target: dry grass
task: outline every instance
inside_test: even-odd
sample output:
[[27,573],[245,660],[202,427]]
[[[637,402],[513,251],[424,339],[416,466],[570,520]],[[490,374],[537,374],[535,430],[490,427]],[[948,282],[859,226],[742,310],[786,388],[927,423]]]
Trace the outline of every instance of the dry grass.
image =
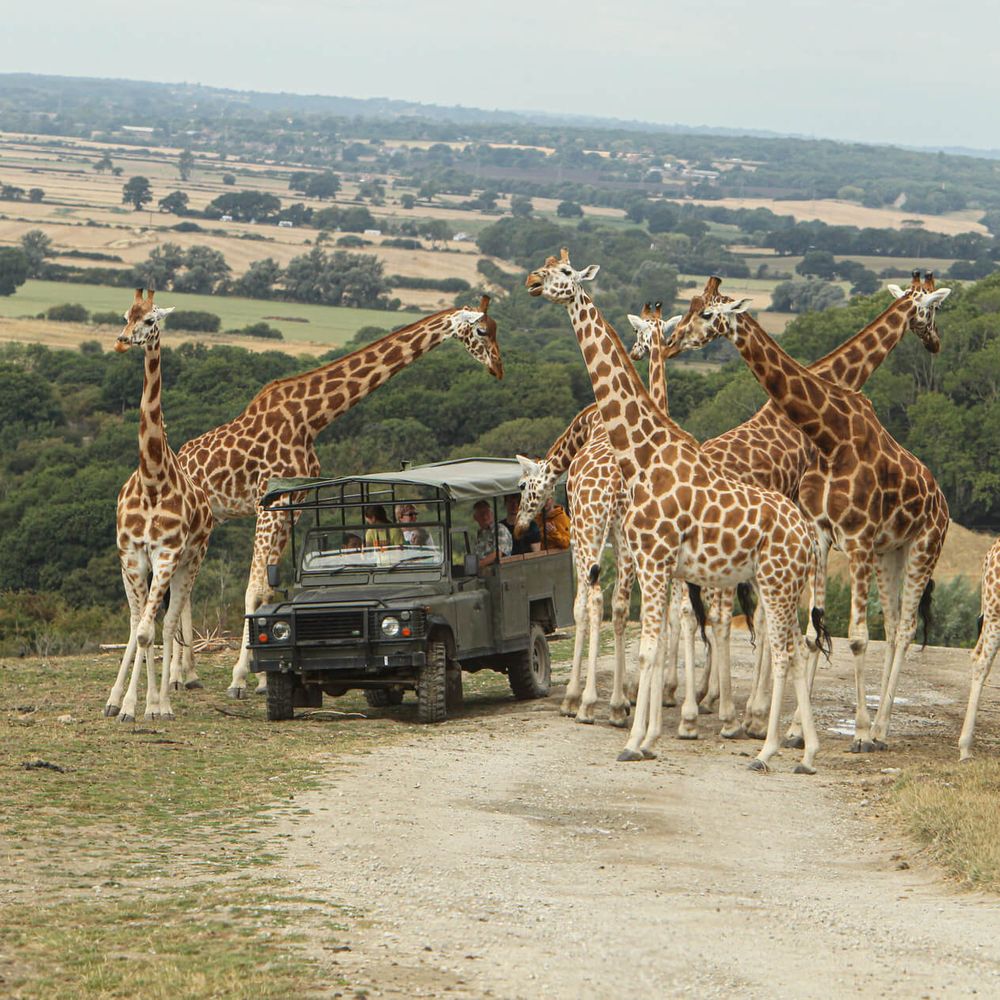
[[968,887],[1000,893],[1000,759],[976,759],[965,764],[906,771],[893,791],[892,800],[903,827],[917,842],[925,846],[932,858],[952,876]]
[[952,235],[967,232],[987,233],[986,229],[977,221],[982,211],[969,210],[941,215],[926,215],[910,212],[905,209],[879,208],[868,208],[852,202],[829,200],[776,201],[757,198],[725,198],[709,201],[694,199],[693,203],[716,207],[735,209],[767,208],[778,214],[791,215],[797,220],[820,220],[832,225],[846,225],[859,227],[900,228],[904,219],[921,219],[925,230]]

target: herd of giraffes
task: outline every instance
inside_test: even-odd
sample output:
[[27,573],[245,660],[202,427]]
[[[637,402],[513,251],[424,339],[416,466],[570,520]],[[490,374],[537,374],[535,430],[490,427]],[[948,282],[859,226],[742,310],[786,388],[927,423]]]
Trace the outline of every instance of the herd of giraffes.
[[[600,268],[575,269],[565,249],[526,277],[529,293],[566,306],[592,382],[596,402],[578,414],[542,460],[524,459],[519,527],[527,526],[566,472],[577,580],[574,660],[561,711],[583,723],[595,721],[598,639],[603,610],[599,557],[610,538],[618,568],[611,609],[616,653],[609,723],[632,728],[619,760],[652,759],[662,728],[662,707],[676,703],[678,649],[683,645],[685,689],[677,736],[697,738],[699,714],[717,699],[722,736],[765,739],[752,768],[765,771],[781,745],[804,751],[795,772],[812,774],[819,743],[809,698],[818,657],[832,648],[824,620],[826,564],[831,545],[847,554],[851,588],[850,642],[856,681],[855,753],[885,749],[896,685],[920,615],[928,617],[933,572],[949,525],[947,502],[929,470],[887,433],[860,388],[909,331],[933,354],[941,348],[935,312],[951,290],[916,272],[908,289],[890,285],[894,301],[862,331],[807,368],[788,356],[748,313],[749,302],[721,295],[719,278],[712,277],[684,314],[664,321],[659,305],[629,319],[638,337],[631,358],[649,355],[650,387],[644,386],[622,342],[585,289]],[[277,562],[289,538],[289,519],[258,506],[271,478],[318,475],[315,435],[384,382],[444,340],[455,338],[497,379],[504,374],[488,295],[477,310],[458,308],[435,313],[327,365],[267,384],[237,418],[172,451],[166,439],[161,403],[160,322],[171,310],[153,304],[154,294],[138,289],[114,348],[143,347],[145,359],[139,430],[139,466],[118,494],[117,541],[130,615],[130,637],[104,712],[127,722],[136,719],[140,664],[147,664],[146,717],[171,719],[170,691],[201,686],[193,665],[190,596],[214,523],[233,517],[257,515],[245,611],[250,616],[269,596],[266,567]],[[770,399],[749,421],[702,444],[671,420],[664,361],[721,337],[730,339]],[[984,564],[982,622],[960,750],[963,761],[971,755],[977,702],[1000,643],[1000,539]],[[751,582],[760,600],[750,628],[760,630],[752,688],[742,719],[737,714],[731,687],[729,643],[735,595],[745,607]],[[886,639],[878,709],[873,723],[866,704],[867,599],[873,572],[883,607]],[[627,681],[624,629],[633,581],[643,597],[637,673]],[[249,658],[246,633],[227,694],[245,697]],[[796,692],[796,715],[783,741],[778,728],[786,678]],[[153,651],[156,612],[169,590],[159,682]],[[694,647],[698,625],[709,644],[709,668],[695,682]],[[812,638],[803,637],[798,620],[799,603],[808,593]],[[584,642],[589,639],[586,685],[581,684]]]

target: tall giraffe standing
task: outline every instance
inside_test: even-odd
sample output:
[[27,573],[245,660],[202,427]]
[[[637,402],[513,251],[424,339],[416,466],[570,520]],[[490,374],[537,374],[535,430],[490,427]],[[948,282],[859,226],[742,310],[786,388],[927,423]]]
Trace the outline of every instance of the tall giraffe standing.
[[[206,550],[213,525],[211,506],[203,489],[189,479],[167,441],[161,409],[160,321],[171,309],[154,306],[152,290],[143,299],[143,290],[137,288],[132,306],[125,315],[126,325],[116,341],[114,350],[122,352],[134,345],[143,347],[145,359],[139,430],[139,466],[120,490],[117,505],[117,544],[130,612],[130,637],[103,714],[126,722],[135,720],[140,661],[145,657],[147,672],[146,718],[173,719],[169,696],[169,672],[178,623]],[[159,692],[156,688],[153,646],[156,613],[169,587],[171,600],[163,622],[163,657]],[[192,640],[190,616],[183,619],[183,642],[189,646]],[[133,669],[123,701],[122,694],[130,661]]]
[[971,758],[978,704],[985,684],[1000,646],[1000,538],[994,544],[985,558],[982,574],[980,632],[976,646],[972,653],[973,665],[968,705],[959,741],[960,760],[964,761]]
[[[913,271],[910,287],[905,290],[891,283],[888,287],[895,300],[867,326],[829,353],[808,366],[811,372],[844,388],[858,392],[908,332],[913,333],[931,355],[941,348],[936,323],[937,309],[951,291],[947,288],[937,288],[931,271],[921,280],[920,271]],[[777,490],[795,501],[798,497],[800,480],[816,455],[812,441],[798,426],[791,422],[777,403],[769,399],[747,422],[702,443],[703,452],[730,476],[759,487]],[[766,641],[758,645],[753,686],[747,702],[744,724],[748,735],[762,737],[766,727],[769,653]],[[632,352],[634,358],[642,357],[649,350],[648,335],[640,335]],[[793,725],[789,745],[801,745],[801,737]],[[669,356],[679,349],[672,345],[665,351]]]
[[[799,482],[798,504],[815,525],[824,564],[831,543],[845,552],[849,560],[852,594],[850,644],[854,659],[857,701],[854,752],[884,749],[899,672],[916,628],[918,611],[928,614],[933,572],[948,526],[948,505],[929,469],[893,439],[879,421],[868,398],[827,381],[789,357],[746,311],[750,300],[735,301],[718,293],[720,279],[712,277],[701,295],[693,297],[688,311],[672,335],[670,347],[693,350],[722,335],[730,339],[769,396],[809,439],[816,450],[815,458]],[[873,568],[883,602],[887,640],[879,707],[873,727],[865,702],[864,666],[868,641],[867,600]],[[938,301],[948,293],[940,288]]]
[[[773,649],[775,677],[769,733],[754,765],[762,771],[778,748],[778,723],[786,669],[791,659],[795,690],[802,712],[807,747],[796,770],[810,773],[818,745],[801,658],[801,640],[796,615],[799,596],[816,572],[816,556],[809,526],[788,498],[723,479],[677,426],[655,408],[620,340],[581,286],[597,274],[596,264],[577,272],[564,249],[560,260],[551,257],[525,280],[530,293],[566,305],[592,381],[598,407],[628,490],[629,506],[624,529],[635,560],[643,601],[639,661],[640,680],[632,731],[619,760],[637,760],[654,756],[653,745],[660,735],[662,667],[657,653],[663,636],[666,586],[675,575],[699,586],[728,587],[756,576]],[[813,609],[813,623],[822,627],[822,611]]]
[[[267,566],[278,562],[288,540],[291,521],[278,510],[260,510],[259,503],[272,477],[318,476],[320,468],[314,445],[316,437],[325,427],[419,357],[446,340],[454,338],[497,379],[503,378],[503,367],[496,336],[496,324],[488,314],[489,296],[483,296],[478,311],[461,308],[444,310],[397,330],[346,356],[303,374],[279,379],[265,386],[237,418],[183,444],[177,457],[188,475],[205,489],[217,521],[257,514],[254,548],[245,600],[245,614],[250,615],[268,598]],[[229,697],[244,698],[249,662],[247,625],[245,621],[242,650],[233,671]],[[262,674],[259,691],[267,684]]]

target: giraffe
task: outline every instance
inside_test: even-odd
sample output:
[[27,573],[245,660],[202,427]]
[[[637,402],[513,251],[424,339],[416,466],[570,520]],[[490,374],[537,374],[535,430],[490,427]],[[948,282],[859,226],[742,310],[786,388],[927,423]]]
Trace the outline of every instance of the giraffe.
[[[135,720],[140,661],[145,657],[147,676],[146,718],[173,719],[169,696],[169,671],[179,618],[182,622],[183,642],[190,647],[192,636],[190,615],[181,617],[208,544],[213,522],[211,507],[203,488],[190,480],[168,443],[161,413],[160,322],[172,309],[154,306],[152,289],[144,299],[142,289],[137,289],[123,330],[115,342],[115,351],[123,352],[133,345],[144,347],[145,360],[139,431],[139,466],[119,492],[117,504],[117,540],[123,580],[130,609],[130,637],[103,714],[127,722]],[[169,587],[171,599],[163,622],[163,655],[159,692],[156,688],[153,646],[156,613]],[[132,668],[128,689],[121,698],[130,661]]]
[[[818,593],[816,547],[807,522],[788,498],[724,479],[702,456],[686,434],[656,408],[628,358],[623,344],[582,287],[599,272],[597,264],[576,271],[564,248],[560,259],[550,257],[525,279],[529,293],[566,306],[590,376],[598,408],[626,485],[629,502],[624,528],[635,562],[642,595],[642,621],[639,651],[639,687],[631,734],[618,760],[633,761],[655,756],[654,745],[660,734],[662,666],[657,655],[662,638],[667,583],[676,575],[697,586],[727,587],[756,576],[772,643],[775,675],[768,737],[752,766],[763,771],[779,746],[778,725],[785,676],[789,660],[797,699],[802,711],[806,746],[797,773],[816,773],[813,764],[818,745],[801,658],[801,641],[796,614],[799,595],[809,582]],[[821,609],[812,609],[818,635],[823,629]]]
[[[912,332],[931,355],[941,348],[936,323],[936,311],[951,289],[937,289],[932,271],[928,271],[923,279],[916,269],[906,290],[894,284],[887,285],[894,301],[863,329],[823,357],[808,366],[811,372],[844,388],[857,392],[908,332]],[[764,489],[773,489],[797,501],[800,480],[816,454],[811,440],[770,398],[749,420],[703,443],[701,449],[731,476]],[[769,652],[766,640],[757,646],[753,683],[743,721],[748,736],[763,737],[766,724]],[[639,335],[631,355],[637,359],[649,352],[649,331]],[[800,745],[801,738],[794,723],[788,738],[789,745]],[[754,625],[762,632],[759,616]],[[673,354],[676,349],[671,346],[666,353]]]
[[[720,278],[712,277],[673,332],[671,348],[694,349],[722,335],[730,339],[769,396],[808,437],[817,454],[799,482],[798,503],[815,527],[824,565],[831,543],[846,552],[850,566],[852,605],[849,638],[854,660],[857,706],[853,753],[885,749],[895,690],[903,660],[915,633],[918,613],[927,621],[933,584],[931,578],[948,526],[948,505],[930,471],[892,438],[879,421],[869,400],[859,393],[836,386],[790,358],[747,312],[749,299],[735,301],[719,293]],[[883,603],[887,641],[882,674],[881,699],[873,726],[865,701],[864,666],[868,642],[867,599],[873,568]],[[948,289],[937,289],[937,302],[946,297]]]
[[[333,421],[419,357],[446,340],[454,338],[497,379],[503,378],[503,366],[497,341],[495,321],[488,315],[489,296],[483,295],[478,310],[452,308],[431,315],[387,335],[350,354],[315,369],[268,383],[235,419],[184,443],[177,456],[187,474],[207,491],[216,521],[257,514],[254,548],[245,600],[245,615],[251,615],[269,596],[266,566],[277,563],[288,541],[291,521],[278,510],[260,510],[259,503],[272,477],[318,476],[320,469],[314,446],[316,436]],[[244,622],[243,643],[227,694],[234,698],[244,698],[249,667],[248,620]],[[258,692],[267,685],[261,674]]]
[[982,576],[981,613],[979,620],[980,635],[972,654],[973,667],[968,705],[959,741],[960,761],[971,760],[976,717],[980,697],[1000,645],[1000,539],[998,539],[985,557]]

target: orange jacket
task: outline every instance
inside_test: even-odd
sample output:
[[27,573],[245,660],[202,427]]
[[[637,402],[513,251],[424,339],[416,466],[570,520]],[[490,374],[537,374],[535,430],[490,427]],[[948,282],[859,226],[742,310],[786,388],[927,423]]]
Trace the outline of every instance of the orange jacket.
[[570,548],[570,521],[564,509],[560,506],[554,504],[550,510],[542,512],[543,522],[542,529],[543,546],[547,548],[560,549]]

